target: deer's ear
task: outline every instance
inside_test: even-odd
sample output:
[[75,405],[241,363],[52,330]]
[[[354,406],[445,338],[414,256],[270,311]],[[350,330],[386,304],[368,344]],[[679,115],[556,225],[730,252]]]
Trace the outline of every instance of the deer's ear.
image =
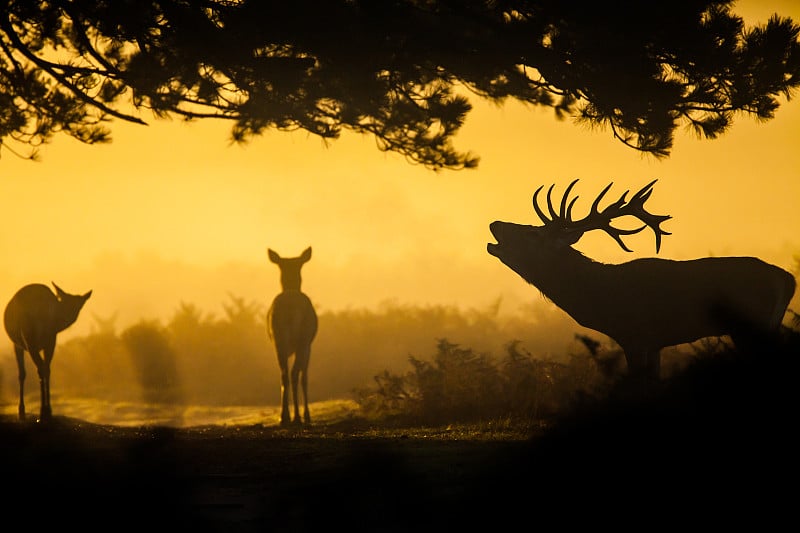
[[307,247],[309,248],[305,249],[301,256],[302,260],[305,262],[309,260],[310,260],[312,253],[312,247]]
[[88,300],[90,296],[91,296],[93,291],[91,290],[89,290],[89,291],[82,296],[82,297],[84,300]]
[[55,282],[51,282],[56,291],[56,292],[59,297],[59,298],[66,294]]
[[270,261],[274,263],[278,263],[280,259],[280,257],[276,252],[271,249],[268,249],[268,254]]

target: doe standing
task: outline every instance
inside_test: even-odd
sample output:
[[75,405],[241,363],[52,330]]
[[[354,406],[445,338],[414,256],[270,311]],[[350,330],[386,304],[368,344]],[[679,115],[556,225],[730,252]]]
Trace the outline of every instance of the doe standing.
[[[294,410],[294,424],[310,424],[307,389],[307,377],[311,346],[317,332],[318,322],[315,310],[308,296],[301,291],[301,268],[311,257],[312,250],[309,246],[300,256],[292,258],[284,258],[271,249],[268,249],[269,260],[279,266],[282,291],[274,299],[268,313],[267,324],[268,333],[275,346],[281,373],[281,425],[287,425],[291,422],[289,406],[289,392],[291,387]],[[304,411],[302,421],[299,412],[298,384],[302,387]],[[289,359],[293,354],[295,358],[291,368],[291,383],[289,371]]]
[[54,353],[57,334],[72,325],[91,294],[91,290],[82,295],[68,294],[54,283],[55,295],[47,285],[35,283],[24,286],[11,298],[6,307],[4,315],[4,324],[7,334],[14,344],[14,349],[18,367],[19,385],[19,419],[25,419],[24,384],[26,374],[23,354],[28,351],[37,369],[40,382],[40,420],[48,420],[53,416],[50,401],[50,368]]

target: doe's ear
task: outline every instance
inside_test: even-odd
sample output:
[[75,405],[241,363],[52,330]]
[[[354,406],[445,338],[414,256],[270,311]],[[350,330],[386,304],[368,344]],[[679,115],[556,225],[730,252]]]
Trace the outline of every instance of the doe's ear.
[[278,263],[280,259],[280,257],[276,252],[271,249],[268,249],[268,254],[270,261],[274,263]]
[[89,291],[82,296],[82,297],[84,300],[88,300],[90,296],[91,296],[93,291],[91,290],[89,290]]
[[55,282],[51,282],[56,291],[56,294],[60,297],[66,294]]
[[301,259],[305,262],[309,260],[310,260],[312,253],[312,247],[307,247],[309,248],[305,249],[301,256]]

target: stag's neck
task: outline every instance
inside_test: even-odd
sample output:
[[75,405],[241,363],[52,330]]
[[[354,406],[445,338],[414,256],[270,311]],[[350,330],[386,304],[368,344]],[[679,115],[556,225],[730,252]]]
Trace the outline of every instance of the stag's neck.
[[567,248],[549,261],[544,261],[532,267],[523,277],[530,283],[538,288],[547,298],[581,322],[583,317],[587,315],[593,315],[592,311],[596,310],[598,298],[604,297],[603,291],[609,286],[607,280],[614,266],[598,262],[587,257],[573,248]]

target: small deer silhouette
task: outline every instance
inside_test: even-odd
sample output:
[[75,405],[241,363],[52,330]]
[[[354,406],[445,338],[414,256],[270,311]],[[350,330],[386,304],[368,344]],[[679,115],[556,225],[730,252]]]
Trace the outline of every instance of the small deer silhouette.
[[[307,379],[311,345],[317,333],[318,321],[315,310],[308,296],[301,291],[301,268],[311,257],[312,250],[309,246],[300,256],[292,258],[283,258],[272,249],[268,249],[269,260],[279,266],[282,291],[274,299],[268,313],[267,326],[269,337],[273,340],[281,372],[281,426],[291,424],[289,404],[289,392],[291,387],[294,409],[294,424],[310,423],[307,388]],[[300,417],[298,393],[298,382],[302,388],[304,410],[302,422]],[[289,379],[289,359],[293,354],[294,360],[291,370],[291,385]]]
[[40,420],[44,421],[52,418],[52,410],[50,400],[50,367],[54,354],[57,334],[72,325],[91,294],[91,290],[82,295],[67,294],[54,283],[55,295],[49,287],[43,284],[30,284],[23,287],[11,298],[6,307],[4,315],[4,323],[7,334],[13,343],[18,367],[19,385],[19,419],[25,419],[24,384],[26,376],[24,354],[27,350],[36,366],[40,382]]
[[[490,231],[498,243],[488,243],[486,250],[531,284],[583,326],[603,333],[616,341],[625,353],[629,374],[658,380],[660,372],[660,351],[664,347],[693,342],[702,338],[729,335],[738,348],[750,348],[775,337],[796,287],[796,281],[791,273],[753,257],[711,257],[682,261],[653,258],[643,258],[619,264],[605,264],[592,260],[571,247],[586,231],[603,230],[626,251],[630,251],[621,238],[649,228],[654,232],[658,253],[662,235],[670,235],[659,226],[671,216],[648,213],[643,206],[653,191],[654,180],[627,199],[628,191],[605,208],[599,209],[600,202],[612,184],[607,185],[594,201],[587,216],[578,220],[572,220],[572,209],[578,197],[568,198],[577,179],[566,188],[557,213],[553,206],[550,187],[546,197],[549,218],[538,205],[539,186],[533,196],[533,206],[544,226],[534,226],[498,221],[490,223]],[[622,229],[612,226],[612,220],[623,217],[635,217],[645,224],[637,229]]]

